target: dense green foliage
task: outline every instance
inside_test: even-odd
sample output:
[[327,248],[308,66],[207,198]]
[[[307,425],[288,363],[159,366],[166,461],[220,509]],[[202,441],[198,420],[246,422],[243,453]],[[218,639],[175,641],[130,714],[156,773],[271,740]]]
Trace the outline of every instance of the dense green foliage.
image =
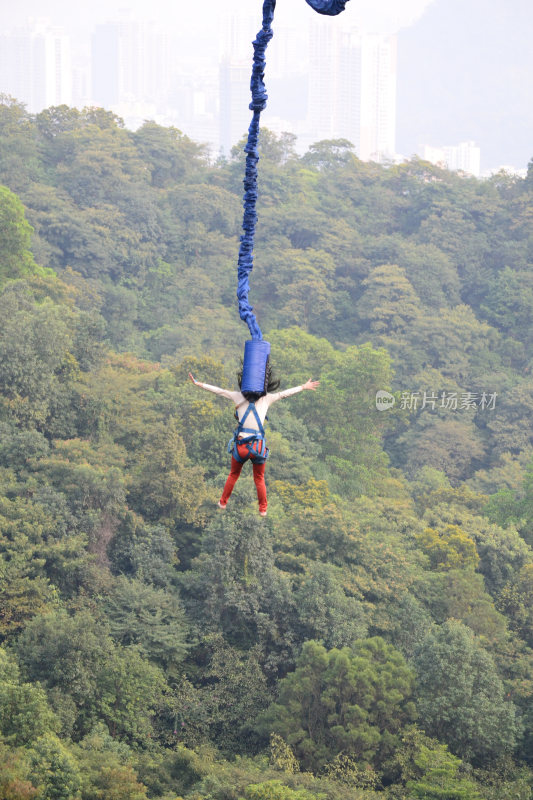
[[[0,599],[0,797],[6,800],[142,800],[146,798],[205,800],[529,800],[533,783],[533,388],[530,348],[533,341],[532,215],[533,171],[525,181],[503,174],[481,182],[414,160],[394,167],[359,162],[345,141],[319,142],[297,158],[291,137],[263,133],[258,237],[251,295],[284,388],[317,376],[322,386],[274,406],[269,423],[269,517],[261,520],[247,469],[224,514],[216,506],[227,467],[226,444],[233,426],[231,406],[187,383],[189,369],[206,381],[233,387],[247,329],[238,320],[235,291],[243,165],[240,150],[228,161],[210,163],[202,147],[178,131],[147,122],[135,134],[104,109],[51,108],[35,116],[6,97],[0,105]],[[379,390],[394,395],[394,408],[376,408]]]

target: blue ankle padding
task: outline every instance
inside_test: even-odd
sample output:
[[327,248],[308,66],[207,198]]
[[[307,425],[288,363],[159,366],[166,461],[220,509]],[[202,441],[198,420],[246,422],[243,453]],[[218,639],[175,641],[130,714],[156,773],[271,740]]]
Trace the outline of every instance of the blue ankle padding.
[[241,385],[241,393],[246,391],[260,393],[265,392],[265,378],[267,363],[270,352],[270,343],[264,340],[256,340],[252,339],[245,342],[243,369]]

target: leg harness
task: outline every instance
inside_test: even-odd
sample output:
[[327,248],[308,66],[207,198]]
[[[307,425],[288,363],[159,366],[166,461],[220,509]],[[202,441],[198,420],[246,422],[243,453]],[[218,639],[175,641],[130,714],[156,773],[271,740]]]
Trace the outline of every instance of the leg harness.
[[[265,463],[270,451],[266,446],[264,429],[254,403],[250,402],[243,416],[234,432],[233,436],[228,445],[228,450],[239,463],[243,463],[250,458],[256,463]],[[247,428],[243,425],[250,412],[252,412],[258,425],[258,430]],[[247,445],[248,456],[243,458],[239,455],[238,448],[239,445]],[[240,436],[243,432],[247,436]]]

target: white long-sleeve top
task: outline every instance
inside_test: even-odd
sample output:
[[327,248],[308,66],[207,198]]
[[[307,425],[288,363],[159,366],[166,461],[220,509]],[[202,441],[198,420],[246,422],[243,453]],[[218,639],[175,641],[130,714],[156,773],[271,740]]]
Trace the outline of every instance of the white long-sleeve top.
[[[248,407],[249,402],[240,391],[231,391],[197,381],[196,385],[232,401],[235,405],[238,418],[241,421]],[[271,405],[279,400],[293,395],[303,390],[303,385],[273,393],[268,393],[258,399],[255,403],[255,407],[262,424],[264,424],[268,409]],[[245,427],[250,429],[259,431],[256,419],[254,414],[250,412],[245,421]],[[250,434],[242,433],[239,438],[245,437]]]

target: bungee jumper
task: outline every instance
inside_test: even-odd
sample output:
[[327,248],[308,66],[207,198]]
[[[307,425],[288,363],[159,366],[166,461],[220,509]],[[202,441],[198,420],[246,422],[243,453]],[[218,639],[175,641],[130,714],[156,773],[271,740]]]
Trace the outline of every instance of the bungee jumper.
[[[253,43],[254,52],[251,84],[252,100],[249,107],[253,114],[245,147],[246,159],[243,206],[244,212],[238,262],[238,285],[237,294],[240,318],[247,323],[252,339],[245,342],[245,348],[242,372],[239,377],[240,392],[234,392],[198,382],[189,372],[190,379],[197,385],[235,402],[238,426],[228,448],[232,455],[231,470],[218,506],[225,507],[246,460],[251,459],[261,515],[266,516],[267,502],[264,472],[268,451],[265,442],[264,424],[268,407],[278,400],[306,389],[315,390],[320,383],[310,379],[303,385],[280,392],[275,392],[280,383],[273,381],[269,363],[270,343],[264,340],[252,308],[248,300],[249,288],[249,276],[253,268],[253,253],[256,222],[257,184],[259,154],[258,149],[260,115],[266,106],[268,97],[264,81],[266,48],[273,36],[272,25],[277,0],[264,0],[262,28]],[[305,0],[319,14],[334,16],[344,11],[347,0]]]
[[304,390],[316,390],[319,381],[308,380],[305,384],[281,391],[277,391],[280,382],[273,379],[269,365],[265,377],[265,385],[261,393],[242,389],[243,382],[242,373],[239,374],[239,384],[241,391],[232,391],[198,381],[189,373],[190,378],[194,384],[232,401],[235,405],[235,415],[238,421],[238,425],[228,445],[228,450],[231,454],[231,468],[218,504],[220,508],[225,509],[227,502],[240,475],[243,465],[247,460],[251,460],[259,507],[260,516],[267,516],[267,495],[264,475],[266,461],[269,454],[265,439],[264,424],[269,407],[279,400],[296,394]]

